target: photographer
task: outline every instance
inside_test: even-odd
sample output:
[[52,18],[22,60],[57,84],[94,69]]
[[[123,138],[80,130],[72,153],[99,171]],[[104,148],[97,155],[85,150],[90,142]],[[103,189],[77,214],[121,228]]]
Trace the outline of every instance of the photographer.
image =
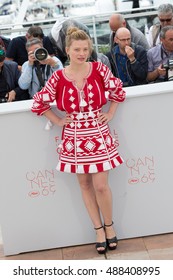
[[53,57],[48,54],[47,50],[43,48],[43,46],[42,42],[37,38],[33,38],[35,39],[28,40],[26,44],[26,48],[28,53],[28,61],[25,62],[22,66],[22,71],[21,75],[19,79],[19,84],[22,89],[28,89],[31,99],[33,95],[43,87],[54,71],[64,68],[63,67],[61,62],[57,57],[53,56]]
[[148,60],[148,73],[147,78],[149,82],[160,82],[170,80],[169,76],[171,68],[171,62],[173,55],[173,26],[166,26],[161,29],[160,36],[160,38],[161,44],[159,44],[149,50],[148,50],[147,54]]
[[169,3],[165,3],[160,5],[159,6],[157,11],[158,16],[157,18],[157,22],[150,27],[149,32],[147,37],[148,41],[150,47],[153,47],[160,43],[160,32],[162,28],[169,25],[173,25],[173,5]]
[[18,70],[18,66],[16,62],[10,61],[6,61],[5,59],[5,55],[6,55],[4,47],[0,44],[0,103],[1,103],[24,100],[29,98],[27,91],[21,89],[18,84],[18,80],[20,75],[20,71]]
[[26,42],[34,38],[37,38],[41,40],[43,44],[44,48],[46,48],[49,54],[52,56],[54,55],[54,51],[52,45],[52,44],[48,36],[45,36],[41,27],[36,25],[31,25],[33,26],[30,26],[26,33],[26,35],[18,36],[13,38],[8,45],[6,53],[6,58],[7,60],[11,60],[17,62],[20,71],[23,63],[27,61],[28,57],[27,51],[26,48]]

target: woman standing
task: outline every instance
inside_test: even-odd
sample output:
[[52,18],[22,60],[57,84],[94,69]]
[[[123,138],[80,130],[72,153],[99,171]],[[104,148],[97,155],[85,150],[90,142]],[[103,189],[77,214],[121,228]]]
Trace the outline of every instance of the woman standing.
[[[110,70],[106,66],[100,62],[87,62],[92,50],[92,44],[88,35],[83,31],[75,27],[68,29],[66,40],[66,51],[70,62],[68,66],[62,70],[56,71],[48,81],[44,88],[39,92],[35,94],[32,110],[35,113],[46,116],[50,121],[59,126],[63,127],[60,159],[57,166],[57,171],[76,173],[81,190],[83,199],[97,234],[96,248],[99,254],[105,253],[107,249],[116,249],[118,241],[113,227],[112,216],[112,198],[111,191],[108,184],[108,176],[109,170],[114,168],[124,162],[119,155],[112,137],[109,130],[108,123],[113,117],[117,108],[118,103],[123,102],[125,98],[125,93],[122,88],[122,83],[119,79],[114,77]],[[54,101],[55,99],[58,109],[66,112],[65,118],[59,118],[51,109],[49,103]],[[110,105],[108,112],[102,112],[102,106],[106,104],[109,99]],[[105,96],[105,91],[109,92],[108,99]]]

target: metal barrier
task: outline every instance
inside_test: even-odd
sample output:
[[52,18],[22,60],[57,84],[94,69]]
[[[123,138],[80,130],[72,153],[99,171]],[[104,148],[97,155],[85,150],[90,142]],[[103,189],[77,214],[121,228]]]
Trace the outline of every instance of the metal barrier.
[[[157,7],[151,7],[149,8],[141,9],[137,9],[126,11],[128,10],[122,11],[115,11],[111,13],[97,14],[92,16],[72,17],[69,18],[73,18],[87,25],[90,31],[91,37],[93,38],[93,42],[96,49],[98,52],[99,44],[103,46],[109,44],[109,33],[110,35],[109,21],[110,15],[114,13],[119,13],[124,14],[125,18],[128,20],[129,24],[140,29],[143,33],[147,32],[145,30],[156,21],[157,17]],[[57,17],[59,18],[53,18],[42,21],[24,22],[19,24],[0,25],[0,34],[11,38],[25,34],[29,27],[34,24],[40,26],[44,31],[44,35],[48,35],[52,27],[57,20],[61,21],[68,18],[70,17]]]

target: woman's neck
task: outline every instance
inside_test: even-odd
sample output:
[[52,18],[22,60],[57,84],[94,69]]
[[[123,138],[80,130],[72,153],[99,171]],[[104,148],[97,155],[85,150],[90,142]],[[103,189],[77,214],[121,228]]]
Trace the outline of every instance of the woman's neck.
[[83,63],[85,64],[71,64],[68,66],[67,66],[65,71],[67,75],[80,77],[84,77],[87,76],[88,72],[89,74],[90,64],[87,62]]
[[87,68],[88,70],[88,64],[86,61],[84,64],[80,64],[70,63],[68,67],[69,70],[75,72],[79,73],[77,72],[81,71],[80,72],[86,71]]

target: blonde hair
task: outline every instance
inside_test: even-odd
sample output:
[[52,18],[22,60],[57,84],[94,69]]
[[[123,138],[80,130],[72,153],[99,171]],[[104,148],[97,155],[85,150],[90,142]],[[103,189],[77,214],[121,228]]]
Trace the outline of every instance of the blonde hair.
[[87,40],[89,45],[90,53],[91,53],[93,48],[92,46],[92,42],[90,38],[86,32],[76,27],[70,27],[67,29],[66,42],[65,40],[66,44],[66,48],[69,48],[74,40],[76,41],[79,40]]

